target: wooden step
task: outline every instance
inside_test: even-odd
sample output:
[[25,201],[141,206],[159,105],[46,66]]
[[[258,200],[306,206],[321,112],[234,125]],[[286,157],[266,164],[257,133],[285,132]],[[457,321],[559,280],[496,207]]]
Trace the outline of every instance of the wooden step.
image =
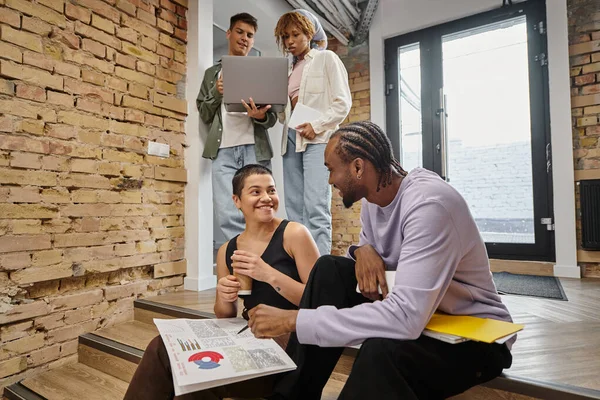
[[162,319],[177,318],[202,319],[217,317],[213,313],[205,312],[174,305],[166,304],[146,299],[134,301],[134,320],[154,326],[153,319],[156,318]]
[[126,382],[130,381],[143,355],[143,350],[100,336],[93,334],[86,334],[79,337],[79,347],[78,352],[79,362],[107,374]]
[[158,330],[154,324],[149,324],[135,320],[133,321],[125,322],[112,327],[102,329],[98,331],[94,332],[94,334],[137,349],[144,351],[151,340],[159,334]]
[[40,396],[48,400],[122,400],[129,384],[112,376],[80,363],[76,363],[48,371],[33,377],[22,380],[21,385]]

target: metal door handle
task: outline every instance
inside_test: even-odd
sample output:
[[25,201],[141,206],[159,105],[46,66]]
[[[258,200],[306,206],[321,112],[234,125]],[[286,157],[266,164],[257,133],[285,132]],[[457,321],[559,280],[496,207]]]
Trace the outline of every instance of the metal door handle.
[[441,176],[444,180],[449,181],[448,170],[448,156],[447,152],[448,148],[447,121],[447,97],[444,93],[443,87],[439,89],[439,108],[436,113],[440,119],[440,142],[437,146],[437,149],[441,156]]

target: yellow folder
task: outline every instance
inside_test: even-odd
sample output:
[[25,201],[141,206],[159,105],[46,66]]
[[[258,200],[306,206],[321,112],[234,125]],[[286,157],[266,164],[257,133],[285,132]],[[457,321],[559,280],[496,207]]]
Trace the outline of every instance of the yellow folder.
[[480,318],[468,316],[462,316],[448,315],[435,313],[425,328],[432,331],[454,335],[467,338],[473,340],[488,343],[492,343],[498,339],[522,330],[524,325],[517,324],[485,318]]

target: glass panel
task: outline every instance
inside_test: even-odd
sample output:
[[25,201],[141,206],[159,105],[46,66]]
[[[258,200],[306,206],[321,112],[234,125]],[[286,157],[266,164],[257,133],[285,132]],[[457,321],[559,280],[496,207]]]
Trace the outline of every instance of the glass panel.
[[398,48],[399,69],[398,74],[400,86],[399,97],[399,112],[400,140],[401,158],[400,162],[403,168],[408,171],[416,167],[422,167],[422,150],[421,95],[421,75],[420,48],[418,43]]
[[447,97],[448,178],[450,183],[462,194],[468,203],[485,242],[510,243],[535,243],[534,226],[528,62],[527,31],[525,16],[514,19],[480,27],[443,37],[443,70],[444,92]]

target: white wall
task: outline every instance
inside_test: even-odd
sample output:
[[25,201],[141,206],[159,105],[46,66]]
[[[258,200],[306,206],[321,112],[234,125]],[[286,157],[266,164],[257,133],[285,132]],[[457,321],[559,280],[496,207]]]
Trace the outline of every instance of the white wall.
[[197,291],[207,289],[215,286],[217,282],[213,273],[212,229],[205,229],[213,224],[213,214],[210,160],[203,159],[201,156],[207,131],[206,127],[201,124],[195,101],[201,85],[204,70],[212,65],[213,45],[212,41],[213,29],[212,16],[213,0],[198,0],[190,2],[188,12],[189,28],[188,32],[186,98],[188,105],[188,115],[185,126],[187,147],[185,151],[185,163],[188,174],[188,180],[185,192],[185,241],[187,265],[187,275],[184,281],[184,289]]
[[[184,285],[186,290],[202,291],[216,286],[216,278],[213,274],[213,229],[206,229],[213,226],[213,212],[211,178],[211,161],[201,157],[207,132],[206,126],[201,123],[195,102],[205,70],[213,64],[213,23],[227,30],[231,15],[241,12],[248,12],[258,19],[259,29],[255,38],[255,47],[261,50],[263,56],[275,56],[280,55],[276,47],[273,31],[279,16],[292,9],[284,0],[213,0],[190,1],[188,13],[188,69],[186,87],[186,99],[188,103],[188,117],[186,121],[186,142],[188,146],[185,153],[186,168],[188,172],[188,181],[185,194],[186,244],[187,274]],[[282,126],[277,124],[269,131],[274,151],[272,165],[275,179],[280,195],[280,203],[279,216],[284,217],[283,183],[281,149]]]
[[[575,208],[570,109],[569,62],[566,0],[547,0],[547,11],[551,134],[553,166],[554,204],[556,243],[556,264],[554,270],[555,276],[581,277],[576,258]],[[450,1],[428,0],[381,0],[370,30],[369,43],[370,50],[371,116],[373,122],[385,128],[384,61],[384,39],[404,34],[497,8],[502,3],[498,0],[454,0]]]

